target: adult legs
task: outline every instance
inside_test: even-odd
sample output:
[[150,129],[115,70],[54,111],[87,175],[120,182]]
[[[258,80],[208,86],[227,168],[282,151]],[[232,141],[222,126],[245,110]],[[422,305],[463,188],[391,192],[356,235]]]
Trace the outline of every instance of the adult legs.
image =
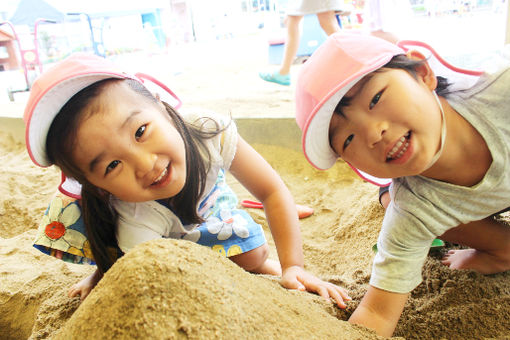
[[317,17],[319,21],[320,25],[323,30],[328,36],[341,30],[334,11],[326,11],[328,12],[317,13]]
[[287,16],[286,20],[287,32],[287,36],[285,44],[284,54],[281,66],[279,71],[280,75],[288,75],[290,72],[290,68],[298,50],[299,46],[300,35],[299,28],[299,24],[303,17],[301,16]]
[[[301,16],[287,16],[287,39],[285,45],[284,55],[281,66],[279,71],[280,75],[287,75],[290,73],[290,69],[298,50],[300,38],[299,25],[303,17]],[[340,31],[340,27],[336,18],[334,11],[326,11],[328,12],[316,13],[321,27],[328,36],[332,34]]]
[[[279,70],[271,73],[263,72],[259,73],[259,76],[266,81],[273,82],[283,85],[290,85],[290,70],[297,53],[299,47],[300,37],[299,25],[303,17],[304,16],[292,16],[288,15],[286,18],[287,34],[284,50],[284,56]],[[334,11],[328,11],[326,12],[318,13],[317,16],[321,27],[328,36],[336,32],[340,31],[340,27],[336,18]]]

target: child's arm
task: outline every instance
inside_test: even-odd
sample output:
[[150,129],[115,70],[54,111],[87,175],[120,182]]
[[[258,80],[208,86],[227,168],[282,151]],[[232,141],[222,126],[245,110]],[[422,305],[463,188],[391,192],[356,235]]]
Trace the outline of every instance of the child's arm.
[[379,289],[372,286],[369,286],[368,290],[357,308],[349,319],[349,322],[362,325],[368,328],[374,329],[380,336],[391,337],[397,324],[406,302],[409,294],[394,293]]
[[79,282],[75,284],[70,288],[67,295],[71,298],[77,295],[80,295],[80,300],[83,301],[87,297],[90,292],[97,284],[103,276],[99,270],[100,269],[96,269],[93,273]]
[[239,136],[236,153],[230,169],[231,172],[239,181],[247,189],[263,204],[272,235],[275,242],[282,270],[282,277],[281,284],[286,288],[312,291],[316,292],[325,298],[333,298],[340,307],[345,307],[343,300],[350,300],[345,290],[337,286],[319,279],[303,269],[304,263],[298,217],[295,204],[292,195],[280,177],[268,163],[245,141]]

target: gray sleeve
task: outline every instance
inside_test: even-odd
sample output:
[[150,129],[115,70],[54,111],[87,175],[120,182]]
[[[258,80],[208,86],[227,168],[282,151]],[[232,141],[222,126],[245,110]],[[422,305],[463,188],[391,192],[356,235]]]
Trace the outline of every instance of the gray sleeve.
[[417,216],[400,209],[392,202],[388,207],[377,243],[378,251],[374,259],[370,284],[373,286],[387,291],[399,293],[408,293],[421,283],[422,279],[422,267],[426,258],[431,243],[435,237],[425,226]]

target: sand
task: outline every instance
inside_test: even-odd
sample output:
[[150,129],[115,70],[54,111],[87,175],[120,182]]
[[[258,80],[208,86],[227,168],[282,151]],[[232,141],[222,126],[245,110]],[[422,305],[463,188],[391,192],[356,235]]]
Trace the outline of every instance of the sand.
[[[376,241],[384,213],[377,200],[377,188],[358,179],[347,166],[340,161],[331,171],[321,172],[313,169],[296,150],[265,144],[253,144],[282,176],[298,203],[315,208],[315,214],[301,221],[306,269],[324,279],[346,287],[353,299],[344,311],[313,294],[282,289],[274,277],[247,273],[210,250],[185,241],[159,240],[140,245],[116,263],[82,304],[78,298],[69,299],[66,294],[70,285],[91,273],[94,267],[65,263],[43,254],[31,246],[38,223],[58,182],[58,173],[53,169],[39,169],[31,163],[22,144],[10,135],[0,131],[0,339],[59,339],[88,338],[189,339],[232,338],[259,339],[377,339],[376,335],[367,329],[351,325],[346,321],[357,306],[367,288],[373,256],[372,246]],[[471,271],[452,271],[440,264],[440,252],[430,254],[423,270],[423,283],[412,292],[394,336],[410,339],[510,339],[510,273],[484,276]],[[211,58],[209,66],[178,67],[178,56],[167,57],[175,61],[164,72],[185,103],[197,104],[235,117],[277,114],[290,115],[293,111],[293,89],[260,82],[255,73],[266,66],[264,53],[249,55],[232,53],[222,58]],[[248,209],[249,213],[263,226],[271,248],[271,257],[276,259],[276,252],[262,210]],[[228,178],[240,199],[252,198],[238,183]],[[228,91],[218,89],[218,83],[232,88]],[[240,43],[235,50],[248,47]]]
[[[66,298],[66,290],[71,284],[91,272],[91,266],[67,264],[43,254],[31,246],[39,219],[56,184],[55,171],[39,169],[31,164],[21,143],[17,143],[7,134],[0,132],[1,144],[2,201],[0,239],[0,283],[0,327],[3,339],[71,339],[87,333],[91,338],[112,337],[153,338],[183,338],[202,339],[236,337],[252,339],[270,338],[373,339],[378,337],[367,330],[351,326],[346,321],[359,302],[367,287],[373,255],[371,248],[376,239],[383,213],[376,199],[377,189],[355,177],[345,164],[339,163],[330,172],[320,172],[310,167],[298,152],[276,146],[254,145],[258,150],[279,171],[298,202],[315,208],[315,215],[301,221],[306,268],[320,277],[348,288],[353,300],[344,311],[312,294],[284,290],[273,277],[249,274],[208,249],[191,243],[163,240],[142,244],[116,263],[81,306],[79,300]],[[394,335],[412,339],[477,339],[510,336],[510,290],[508,273],[484,276],[471,271],[452,271],[439,264],[438,254],[430,255],[423,270],[424,282],[413,292]],[[268,240],[270,236],[262,210],[249,209],[255,219],[264,226]],[[242,199],[251,197],[232,178],[228,180]],[[271,239],[272,257],[277,258]]]

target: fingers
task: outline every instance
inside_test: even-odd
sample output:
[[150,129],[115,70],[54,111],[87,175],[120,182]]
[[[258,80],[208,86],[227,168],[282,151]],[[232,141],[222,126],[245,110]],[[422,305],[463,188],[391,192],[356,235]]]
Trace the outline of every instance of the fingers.
[[79,287],[77,283],[70,288],[68,292],[68,296],[69,298],[73,298],[79,295],[80,296],[80,300],[83,301],[89,294],[91,290],[92,289],[82,288],[84,287]]
[[343,309],[347,307],[346,306],[345,301],[350,301],[352,300],[345,289],[342,288],[335,285],[331,285],[334,287],[332,289],[328,291],[328,292],[330,296],[336,303],[339,307]]
[[87,296],[89,295],[90,291],[91,290],[83,290],[80,294],[80,300],[83,301],[84,301]]
[[332,300],[342,309],[346,308],[345,301],[350,301],[352,300],[345,289],[334,284],[326,282],[303,270],[303,268],[297,267],[294,267],[285,269],[282,276],[281,283],[282,286],[288,289],[297,289],[303,291],[305,290],[316,293],[328,301]]
[[340,287],[333,284],[327,282],[321,281],[321,283],[316,287],[315,291],[322,297],[328,301],[333,300],[340,308],[344,309],[347,307],[344,301],[352,301],[351,297],[348,295],[346,290]]
[[321,280],[315,277],[311,278],[303,277],[298,276],[298,280],[302,282],[306,286],[307,290],[315,292],[322,297],[328,301],[332,300],[342,309],[346,308],[345,301],[350,301],[352,300],[345,289],[334,284],[327,282]]
[[75,296],[80,294],[80,290],[78,289],[77,289],[76,285],[73,285],[68,291],[68,297],[71,298],[75,297]]
[[284,277],[282,277],[281,284],[284,287],[288,289],[295,289],[301,291],[306,291],[306,287],[299,281],[296,278],[292,279],[288,279]]

